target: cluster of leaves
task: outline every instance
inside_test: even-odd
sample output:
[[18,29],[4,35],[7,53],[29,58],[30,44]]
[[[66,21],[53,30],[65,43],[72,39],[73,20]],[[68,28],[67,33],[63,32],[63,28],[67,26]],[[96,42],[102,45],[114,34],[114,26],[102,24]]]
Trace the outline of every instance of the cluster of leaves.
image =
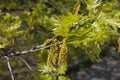
[[[104,6],[108,4],[109,4],[112,6],[110,7],[115,9],[114,4],[113,4],[110,2],[106,3],[102,3],[102,2],[98,0],[94,0],[90,1],[88,0],[84,0],[86,1],[81,1],[81,4],[80,3],[79,1],[75,4],[73,12],[68,12],[62,15],[56,17],[56,20],[54,22],[54,27],[56,28],[52,29],[55,31],[53,33],[58,36],[62,36],[62,37],[67,39],[67,42],[68,46],[71,45],[75,47],[79,47],[82,54],[82,51],[92,60],[94,61],[98,59],[100,55],[101,51],[101,49],[100,47],[112,37],[117,36],[118,38],[119,34],[117,30],[118,29],[120,25],[118,15],[119,17],[119,11],[115,10],[111,10],[110,8],[106,7]],[[82,5],[86,6],[84,12],[80,9],[82,3]],[[114,15],[115,12],[117,12],[117,15]],[[71,52],[70,50],[69,52]]]
[[[50,2],[49,0],[27,0],[25,1],[23,0],[22,2],[21,0],[9,0],[9,1],[2,0],[0,2],[1,5],[0,5],[0,42],[1,44],[0,44],[0,48],[5,48],[6,49],[6,47],[11,46],[11,45],[15,45],[15,46],[13,47],[18,48],[17,46],[20,46],[19,48],[21,48],[24,49],[25,48],[26,49],[26,47],[29,48],[32,46],[37,44],[40,44],[43,43],[50,36],[54,35],[51,32],[54,25],[53,25],[53,22],[51,21],[56,20],[53,18],[54,17],[54,15],[58,15],[60,14],[67,11],[66,10],[72,10],[69,8],[69,5],[73,5],[74,4],[73,2],[75,2],[70,0],[68,1],[58,1],[58,3],[57,4],[55,0],[51,0]],[[64,7],[63,4],[65,2],[65,3],[71,2],[69,3],[69,5],[65,5]],[[10,47],[10,49],[7,49],[7,51],[10,51],[10,49],[12,49],[12,47]],[[43,60],[43,59],[45,60],[43,56],[41,60]],[[61,8],[60,6],[62,6],[64,9]],[[16,42],[15,40],[18,40],[17,43]],[[24,44],[21,46],[21,43]],[[17,46],[15,44],[18,44]],[[17,49],[17,50],[20,50],[20,49]],[[71,8],[73,7],[71,6]],[[47,55],[45,55],[46,57]],[[6,53],[4,54],[5,55]],[[39,56],[39,55],[36,55]],[[2,65],[1,65],[2,68]]]
[[19,29],[21,25],[21,21],[19,16],[16,16],[8,13],[4,16],[1,16],[0,19],[1,20],[0,23],[0,29],[1,27],[0,32],[0,41],[1,45],[0,43],[0,48],[3,48],[7,45],[12,43],[13,45],[13,41],[10,39],[14,39],[13,38],[18,36],[18,35],[22,34],[22,30],[17,30]]
[[40,70],[38,70],[42,73],[38,76],[36,76],[37,79],[42,80],[69,80],[69,78],[65,76],[65,74],[67,67],[66,65],[62,65],[60,68],[56,68],[52,65],[47,65],[43,64],[45,65],[39,65]]
[[81,4],[76,4],[75,7],[76,7],[76,11],[73,13],[69,12],[65,15],[60,16],[57,20],[59,20],[54,24],[57,24],[57,26],[54,32],[56,35],[66,37],[68,41],[68,44],[73,45],[76,47],[79,47],[84,50],[84,54],[85,53],[93,60],[95,60],[100,57],[99,56],[101,51],[100,46],[104,44],[111,36],[116,35],[118,36],[120,34],[117,32],[117,28],[118,28],[120,24],[119,23],[119,18],[118,20],[115,15],[115,18],[113,15],[111,18],[111,14],[107,13],[101,9],[104,8],[101,6],[106,4],[103,3],[103,5],[102,2],[97,0],[89,1],[87,0],[82,2],[86,5],[86,9],[87,13],[85,14],[83,13],[79,14],[78,12],[80,5]]

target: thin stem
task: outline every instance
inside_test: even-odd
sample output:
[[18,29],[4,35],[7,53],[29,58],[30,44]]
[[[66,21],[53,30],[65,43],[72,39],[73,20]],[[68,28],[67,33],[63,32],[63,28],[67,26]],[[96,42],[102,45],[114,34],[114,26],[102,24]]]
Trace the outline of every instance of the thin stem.
[[10,64],[9,57],[6,57],[7,61],[8,68],[11,76],[12,80],[16,80],[14,78],[13,72],[12,74],[12,69]]
[[[35,49],[31,48],[30,50],[18,51],[14,53],[10,53],[9,56],[13,56],[24,55],[26,54],[35,52],[40,50],[44,47],[45,49],[50,48],[52,45],[51,44],[46,46],[45,47],[43,45],[36,46],[36,48]],[[57,44],[59,45],[63,42],[62,41]],[[4,55],[3,57],[5,57]],[[54,36],[54,38],[55,38],[55,37]]]
[[28,68],[32,71],[32,69],[28,63],[21,57],[18,58],[23,61]]

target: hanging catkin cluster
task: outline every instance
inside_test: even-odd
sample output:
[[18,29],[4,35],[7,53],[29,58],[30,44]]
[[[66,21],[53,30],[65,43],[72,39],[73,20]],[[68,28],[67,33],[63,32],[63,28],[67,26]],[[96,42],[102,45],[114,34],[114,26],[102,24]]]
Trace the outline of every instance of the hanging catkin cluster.
[[66,40],[67,39],[63,39],[63,42],[60,48],[60,50],[58,60],[58,65],[60,66],[66,63],[66,58],[67,54],[65,53],[67,53]]
[[57,60],[59,52],[59,48],[58,44],[59,42],[55,39],[54,39],[51,45],[48,55],[47,61],[47,65],[51,65],[51,64],[55,66],[57,65]]
[[61,65],[66,63],[66,54],[67,56],[66,51],[67,53],[66,48],[66,39],[63,39],[62,44],[59,44],[59,41],[56,39],[54,39],[51,45],[52,45],[50,48],[48,55],[47,61],[47,65],[52,65],[56,67],[60,67]]
[[45,48],[52,40],[53,39],[47,39],[43,44],[41,49],[41,53],[43,53]]

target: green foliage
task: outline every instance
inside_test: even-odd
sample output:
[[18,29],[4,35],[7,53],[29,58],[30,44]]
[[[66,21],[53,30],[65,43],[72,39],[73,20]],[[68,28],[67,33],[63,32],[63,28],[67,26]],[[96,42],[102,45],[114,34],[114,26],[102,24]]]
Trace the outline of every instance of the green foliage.
[[[100,57],[99,56],[101,51],[100,46],[104,44],[112,35],[119,35],[119,33],[117,31],[118,26],[120,25],[116,18],[115,19],[110,17],[110,14],[109,14],[105,12],[100,9],[102,7],[100,5],[103,3],[97,0],[92,0],[94,1],[85,0],[86,8],[88,14],[86,16],[84,13],[80,14],[75,12],[76,13],[73,13],[69,12],[68,14],[64,16],[65,15],[60,15],[60,17],[57,22],[56,25],[57,23],[56,31],[55,29],[54,33],[59,36],[67,37],[68,40],[67,40],[69,44],[71,44],[77,47],[78,46],[80,46],[84,51],[90,58],[91,60],[95,60]],[[77,11],[77,8],[76,9]]]
[[[90,59],[94,61],[98,59],[100,55],[101,51],[100,45],[101,46],[106,42],[113,36],[119,36],[118,28],[120,27],[120,19],[119,21],[120,12],[118,7],[120,5],[118,0],[104,0],[103,2],[100,0],[14,0],[16,1],[12,0],[5,1],[7,0],[1,0],[0,3],[0,48],[5,48],[8,46],[14,45],[16,44],[20,45],[21,50],[22,49],[26,48],[24,49],[30,48],[36,45],[44,43],[42,51],[40,53],[39,51],[35,53],[35,56],[37,56],[37,59],[40,59],[41,63],[38,64],[40,74],[39,74],[35,77],[39,80],[69,80],[67,76],[64,76],[67,69],[66,58],[67,60],[67,55],[72,52],[77,54],[79,55],[83,54],[88,56]],[[61,38],[51,39],[47,42],[45,41],[50,39],[47,38],[52,36],[56,36]],[[15,63],[14,59],[11,58],[11,64],[14,65]],[[51,48],[45,49],[43,48],[49,44]],[[17,39],[19,41],[14,41]],[[119,39],[118,42],[119,44]],[[75,50],[78,49],[80,50]]]
[[59,20],[60,19],[61,20],[56,21],[59,22],[54,24],[58,26],[57,28],[56,26],[56,30],[54,32],[55,34],[61,36],[65,37],[74,35],[75,31],[70,32],[70,29],[73,24],[79,20],[82,16],[83,15],[73,14],[70,12],[68,12],[67,16],[62,15],[64,16],[60,16]]
[[[61,36],[67,39],[67,43],[76,47],[80,47],[83,52],[84,50],[84,54],[85,54],[93,61],[97,60],[99,58],[101,51],[100,46],[104,44],[107,40],[108,41],[111,36],[117,36],[120,34],[117,32],[117,28],[118,28],[120,24],[119,23],[119,19],[116,18],[116,15],[115,17],[111,17],[111,14],[101,9],[103,8],[102,4],[103,5],[101,1],[95,0],[91,1],[87,0],[82,2],[86,5],[86,12],[81,14],[79,13],[80,5],[81,4],[76,3],[76,5],[74,7],[75,11],[73,12],[68,12],[64,14],[57,17],[57,18],[55,17],[56,20],[53,21],[55,21],[54,24],[55,28],[52,30],[54,30],[54,34],[58,36]],[[65,71],[61,72],[64,73]],[[63,69],[65,69],[64,67]],[[47,72],[49,72],[48,70]],[[59,73],[59,70],[58,71]]]
[[37,65],[39,66],[39,71],[41,72],[40,76],[36,76],[37,79],[42,80],[57,80],[55,79],[62,80],[70,80],[68,78],[64,76],[65,74],[65,72],[67,68],[67,66],[65,65],[60,66],[60,68],[56,68],[52,65],[47,65],[43,64],[45,65],[42,64]]
[[13,15],[8,13],[5,15],[0,17],[0,21],[1,19],[0,24],[0,33],[1,31],[0,36],[0,41],[1,45],[0,43],[0,48],[4,48],[6,45],[11,44],[13,39],[15,38],[13,37],[16,37],[23,33],[23,31],[21,30],[17,30],[20,28],[21,24],[21,20],[19,16],[15,15]]

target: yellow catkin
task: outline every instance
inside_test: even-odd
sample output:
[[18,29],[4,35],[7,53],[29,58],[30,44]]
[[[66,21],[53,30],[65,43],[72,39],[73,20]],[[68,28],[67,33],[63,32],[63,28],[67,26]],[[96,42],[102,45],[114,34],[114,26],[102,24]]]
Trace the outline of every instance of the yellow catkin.
[[65,53],[67,53],[66,44],[66,39],[63,39],[63,42],[61,46],[59,56],[58,61],[58,65],[61,66],[61,65],[66,63],[66,58],[67,54]]
[[50,47],[50,49],[48,55],[47,61],[47,65],[50,65],[51,64],[51,60],[53,58],[51,57],[53,53],[53,47]]
[[57,45],[59,44],[59,41],[55,39],[52,41],[52,46],[50,48],[48,55],[47,61],[47,65],[52,65],[56,67],[59,67],[63,65],[64,64],[66,64],[66,59],[67,53],[66,55],[67,51],[66,44],[66,39],[63,39],[63,41],[61,45]]
[[46,45],[51,42],[52,39],[48,39],[43,43],[42,47],[43,46],[41,49],[41,53],[43,53],[44,50]]
[[59,42],[57,40],[53,43],[55,44],[54,47],[54,52],[52,58],[52,64],[55,66],[57,66],[58,58],[59,52],[59,48],[58,44]]
[[52,42],[52,44],[49,51],[47,61],[47,65],[58,65],[56,64],[58,52],[59,51],[58,48],[57,44],[58,46],[58,42],[55,38]]
[[78,12],[80,8],[80,2],[78,0],[77,2],[74,6],[73,11],[74,9],[75,13],[79,13]]
[[50,65],[51,63],[51,56],[53,52],[52,49],[53,51],[52,46],[49,51],[47,61],[47,65]]

